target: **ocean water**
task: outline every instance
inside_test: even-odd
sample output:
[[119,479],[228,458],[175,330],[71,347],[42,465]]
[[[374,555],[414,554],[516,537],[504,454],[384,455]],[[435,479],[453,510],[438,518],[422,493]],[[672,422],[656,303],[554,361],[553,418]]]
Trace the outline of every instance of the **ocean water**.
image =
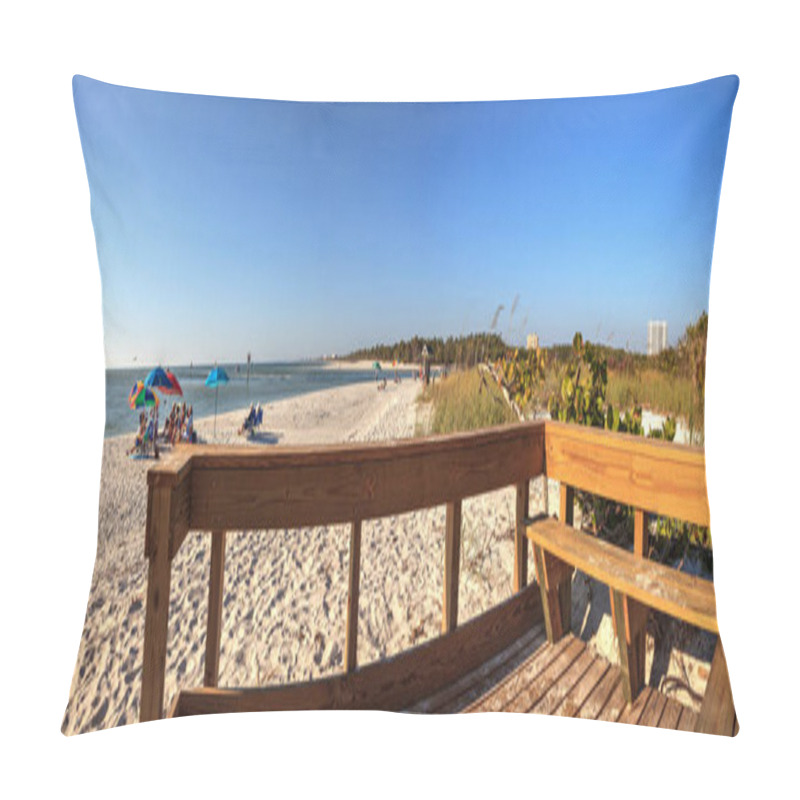
[[[246,377],[246,365],[240,365],[238,374],[235,366],[223,365],[230,379],[229,383],[218,390],[218,414],[249,407],[250,403],[266,403],[311,392],[367,381],[375,381],[375,371],[359,369],[328,369],[320,362],[288,362],[251,365],[249,384]],[[133,433],[137,430],[139,412],[130,409],[127,398],[136,380],[144,380],[152,367],[106,369],[106,412],[105,437]],[[193,365],[182,367],[170,367],[181,385],[184,396],[160,395],[159,424],[163,422],[174,400],[192,405],[195,419],[213,415],[215,406],[215,390],[203,385],[213,365]],[[412,378],[411,374],[402,373],[403,378]]]

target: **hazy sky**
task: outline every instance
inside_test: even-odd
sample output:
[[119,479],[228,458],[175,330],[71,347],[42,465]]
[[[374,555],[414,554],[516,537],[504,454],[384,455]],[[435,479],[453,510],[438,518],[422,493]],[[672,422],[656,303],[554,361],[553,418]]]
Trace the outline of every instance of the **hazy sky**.
[[543,344],[567,342],[578,329],[587,339],[645,350],[648,319],[667,319],[671,345],[707,305],[713,237],[731,107],[739,83],[735,76],[639,95],[561,100],[415,104],[371,103],[300,103],[208,97],[123,88],[75,76],[74,96],[89,180],[103,286],[105,342],[109,367],[132,363],[241,362],[249,350],[256,361],[311,357],[414,336],[446,336],[488,330],[497,307],[504,304],[496,329],[512,344],[537,331]]

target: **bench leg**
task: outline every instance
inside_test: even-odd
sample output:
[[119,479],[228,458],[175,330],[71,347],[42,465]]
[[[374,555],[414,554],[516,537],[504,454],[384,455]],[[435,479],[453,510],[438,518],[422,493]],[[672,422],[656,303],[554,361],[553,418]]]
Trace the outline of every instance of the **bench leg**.
[[646,626],[648,607],[615,590],[610,588],[612,617],[617,640],[622,676],[623,695],[628,703],[633,702],[644,685]]
[[547,637],[551,644],[562,638],[571,629],[571,583],[574,567],[546,552],[539,545],[533,544],[537,580],[540,586]]

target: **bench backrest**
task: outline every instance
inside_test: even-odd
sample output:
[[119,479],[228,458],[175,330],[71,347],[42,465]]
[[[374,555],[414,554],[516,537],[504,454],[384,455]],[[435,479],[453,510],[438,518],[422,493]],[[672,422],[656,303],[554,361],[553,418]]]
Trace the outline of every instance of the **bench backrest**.
[[548,477],[568,485],[651,513],[705,526],[710,525],[705,474],[705,461],[702,449],[580,426],[548,421],[546,425],[546,470]]

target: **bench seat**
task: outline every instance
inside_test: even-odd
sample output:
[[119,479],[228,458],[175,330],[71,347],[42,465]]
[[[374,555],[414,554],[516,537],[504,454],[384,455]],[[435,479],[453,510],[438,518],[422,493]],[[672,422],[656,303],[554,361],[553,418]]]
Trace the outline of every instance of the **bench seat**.
[[[613,623],[618,642],[623,695],[628,704],[635,700],[644,683],[645,632],[648,609],[657,610],[718,635],[714,583],[657,563],[580,531],[553,518],[526,519],[526,535],[532,543],[548,639],[552,643],[569,634],[571,611],[571,580],[576,567],[609,587]],[[724,654],[718,638],[704,700],[695,730],[733,736],[738,730]]]
[[652,609],[658,610],[713,633],[718,633],[714,588],[711,582],[640,557],[628,551],[566,525],[553,518],[544,518],[527,526],[527,536],[534,545],[625,595]]

